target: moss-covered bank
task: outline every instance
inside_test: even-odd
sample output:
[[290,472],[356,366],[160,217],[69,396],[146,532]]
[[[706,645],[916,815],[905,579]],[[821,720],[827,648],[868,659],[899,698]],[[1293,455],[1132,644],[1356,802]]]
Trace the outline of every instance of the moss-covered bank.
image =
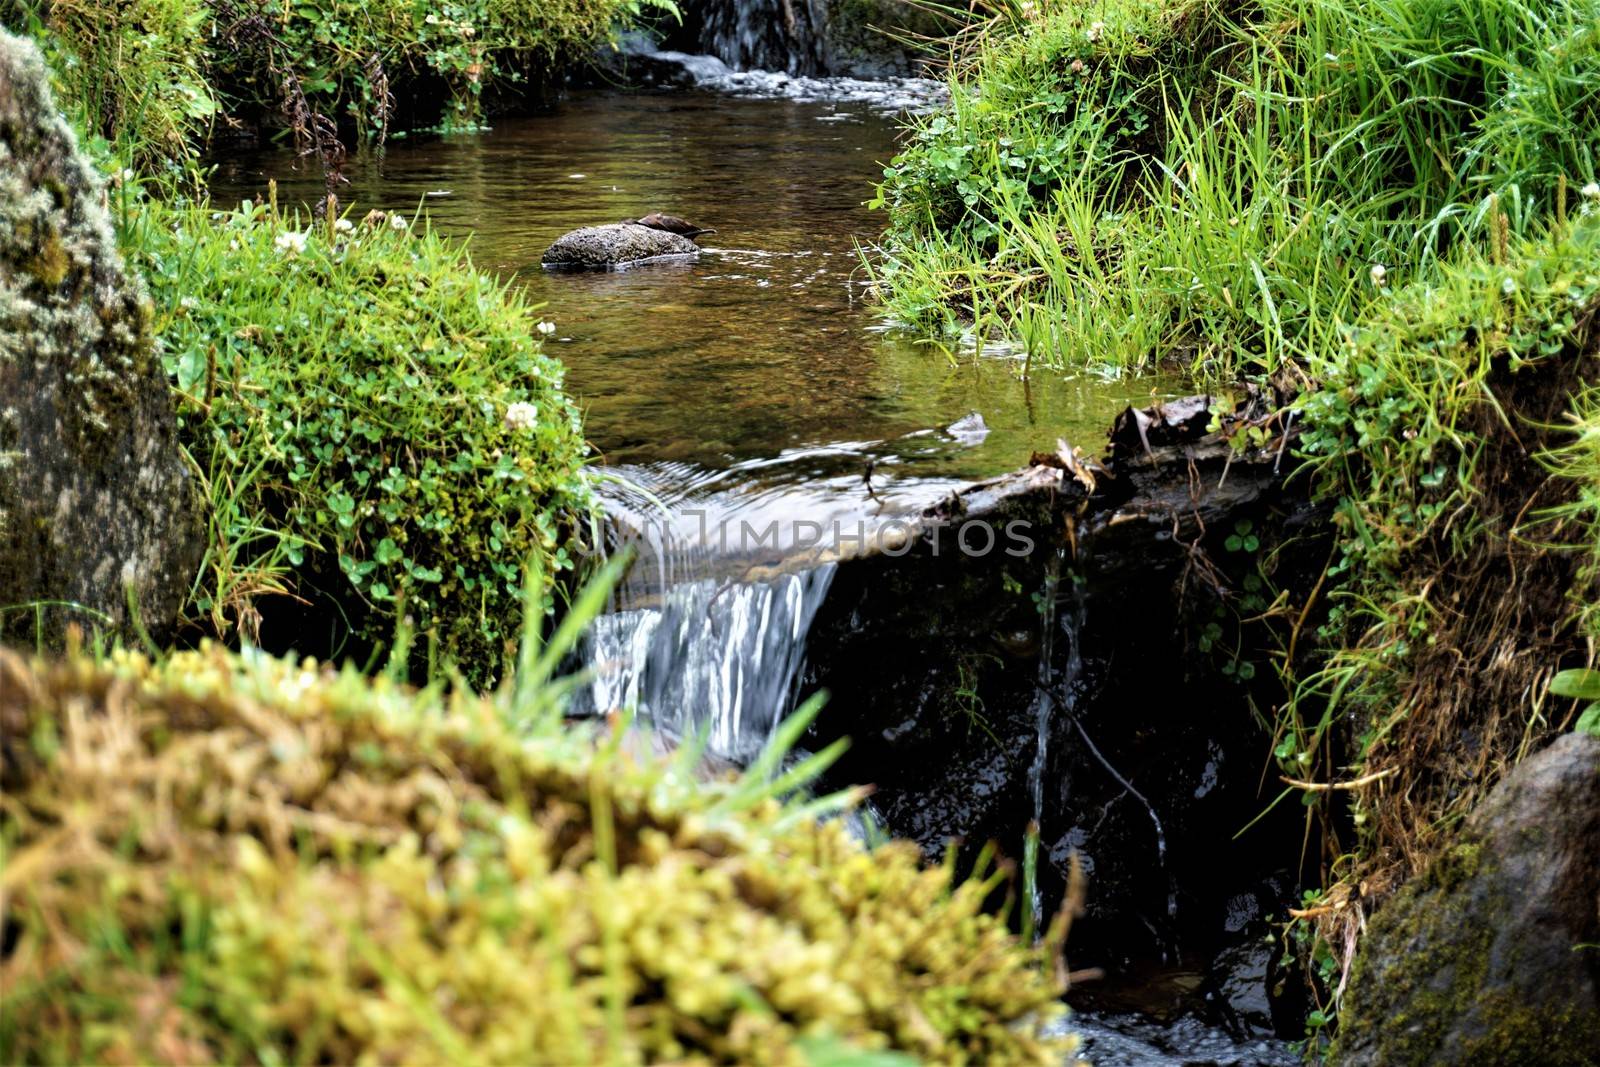
[[527,657],[519,685],[486,698],[413,691],[381,679],[212,648],[153,665],[140,658],[34,663],[0,650],[0,714],[5,802],[0,811],[6,953],[0,963],[0,1057],[9,1062],[833,1063],[850,1050],[902,1049],[925,1062],[1059,1064],[1066,1047],[1039,1030],[1059,1010],[1049,942],[1030,951],[980,906],[994,883],[953,883],[949,868],[921,869],[914,847],[895,845],[868,852],[837,822],[816,822],[817,809],[771,800],[776,754],[741,778],[697,778],[693,753],[665,764],[615,735],[563,726],[558,685],[541,685],[555,654]]
[[[562,390],[564,369],[541,350],[536,317],[508,284],[474,267],[460,247],[400,214],[309,220],[262,203],[216,213],[207,204],[160,203],[125,184],[119,205],[130,262],[149,279],[161,355],[178,399],[181,439],[209,500],[211,519],[206,558],[189,597],[187,620],[200,631],[333,654],[360,654],[394,639],[403,625],[415,637],[418,655],[478,682],[496,679],[521,628],[522,568],[532,559],[549,584],[571,570],[589,497],[581,468],[587,451],[576,410]],[[310,611],[295,611],[288,598],[310,603]]]

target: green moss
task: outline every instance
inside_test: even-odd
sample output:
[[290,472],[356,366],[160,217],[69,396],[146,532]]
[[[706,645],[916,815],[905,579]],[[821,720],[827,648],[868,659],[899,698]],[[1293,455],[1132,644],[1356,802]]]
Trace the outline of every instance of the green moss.
[[[1592,1062],[1593,1020],[1580,1018],[1574,1006],[1553,1013],[1546,1005],[1532,1006],[1514,989],[1489,986],[1490,953],[1506,949],[1497,943],[1498,929],[1487,918],[1516,905],[1507,897],[1472,899],[1470,914],[1453,912],[1446,902],[1470,899],[1459,892],[1469,881],[1481,886],[1499,884],[1480,843],[1469,842],[1445,850],[1428,870],[1387,903],[1373,919],[1350,978],[1350,990],[1341,1017],[1341,1036],[1328,1052],[1331,1065],[1346,1062],[1351,1045],[1359,1047],[1359,1062],[1414,1067],[1438,1063],[1447,1050],[1451,1063],[1533,1063],[1578,1066]],[[1499,960],[1496,965],[1515,974],[1516,960]],[[1381,962],[1373,957],[1375,944],[1383,954]]]
[[911,1054],[872,1062],[1060,1065],[1072,1043],[1040,1032],[1061,1009],[1051,970],[1054,945],[1025,946],[982,906],[994,882],[955,883],[949,867],[925,869],[909,844],[867,851],[838,824],[772,799],[764,773],[702,781],[688,759],[658,763],[646,742],[564,727],[555,690],[529,683],[489,699],[416,692],[358,675],[212,649],[154,666],[135,658],[31,665],[0,649],[0,729],[35,744],[9,749],[0,830],[9,877],[27,877],[26,893],[6,893],[0,911],[8,933],[7,994],[0,1006],[0,1058],[7,1062],[275,1062],[808,1064],[897,1049]]
[[31,273],[47,289],[54,290],[60,286],[67,276],[70,264],[59,235],[51,232],[38,247],[36,256],[31,265]]

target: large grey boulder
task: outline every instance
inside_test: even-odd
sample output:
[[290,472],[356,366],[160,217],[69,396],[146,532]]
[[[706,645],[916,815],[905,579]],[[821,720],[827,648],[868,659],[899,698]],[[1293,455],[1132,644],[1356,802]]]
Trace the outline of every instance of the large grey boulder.
[[547,249],[542,258],[543,265],[549,268],[576,269],[619,269],[653,261],[696,257],[701,251],[694,241],[677,234],[632,223],[620,223],[578,229],[561,236]]
[[0,610],[0,639],[59,642],[69,621],[129,634],[136,620],[158,637],[171,628],[200,561],[202,528],[194,487],[176,442],[173,403],[152,339],[151,308],[140,281],[124,270],[105,203],[105,187],[52,100],[45,64],[33,43],[0,31]]
[[1537,1064],[1553,1066],[1595,1064],[1600,1042],[1600,737],[1573,733],[1521,764],[1473,813],[1456,844],[1374,916],[1353,973],[1332,1061],[1347,1066]]

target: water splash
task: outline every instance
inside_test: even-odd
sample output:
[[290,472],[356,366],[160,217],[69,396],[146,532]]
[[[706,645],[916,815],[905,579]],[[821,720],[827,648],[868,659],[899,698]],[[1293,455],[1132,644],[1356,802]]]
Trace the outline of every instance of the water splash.
[[[737,69],[717,56],[658,48],[654,42],[640,34],[624,37],[621,47],[625,55],[677,68],[686,80],[698,88],[739,97],[841,105],[861,105],[873,112],[890,115],[927,113],[941,105],[949,97],[946,85],[936,79],[902,76],[871,78],[793,73],[780,69]],[[814,117],[820,122],[854,122],[860,119],[853,111],[838,111]]]

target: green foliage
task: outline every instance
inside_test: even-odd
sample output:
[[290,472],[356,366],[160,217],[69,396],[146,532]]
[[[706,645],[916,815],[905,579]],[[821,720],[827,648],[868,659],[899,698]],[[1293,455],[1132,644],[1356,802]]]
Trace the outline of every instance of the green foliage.
[[692,744],[663,761],[633,729],[573,728],[562,723],[564,681],[551,674],[601,597],[592,597],[551,645],[526,644],[516,682],[487,697],[407,689],[385,679],[208,648],[153,665],[138,657],[33,664],[0,649],[0,726],[8,740],[0,908],[8,939],[0,1050],[5,1062],[767,1063],[792,1065],[1061,1064],[1073,1041],[1041,1033],[1062,1010],[1056,978],[1061,927],[1036,946],[1018,940],[982,905],[1000,876],[958,883],[950,865],[927,869],[907,842],[868,851],[837,821],[817,821],[850,799],[780,800],[773,794],[820,770],[819,759],[772,779],[781,751],[740,777],[707,775]]
[[181,437],[213,501],[211,541],[190,609],[214,631],[253,626],[258,596],[323,583],[346,608],[352,633],[375,643],[391,637],[402,618],[472,679],[494,678],[519,627],[519,566],[533,556],[551,577],[571,568],[569,528],[589,499],[579,470],[585,451],[577,413],[561,390],[563,368],[540,350],[526,306],[505,284],[472,267],[458,247],[398,216],[308,223],[259,204],[224,212],[145,201],[130,193],[125,199],[124,239],[131,262],[148,278],[165,362],[179,396]]
[[618,27],[652,17],[677,17],[675,0],[456,0],[441,5],[413,0],[206,0],[202,3],[162,0],[8,0],[0,5],[0,20],[42,39],[60,79],[64,97],[82,124],[116,144],[141,167],[185,158],[192,153],[221,106],[283,116],[300,137],[319,134],[317,116],[356,132],[359,141],[381,140],[388,135],[394,98],[448,97],[439,120],[445,128],[469,128],[481,122],[484,91],[544,76],[608,38]]
[[[1322,387],[1303,399],[1304,445],[1321,494],[1336,501],[1341,554],[1328,573],[1340,589],[1329,632],[1352,626],[1368,631],[1354,646],[1338,650],[1313,684],[1328,698],[1314,727],[1295,731],[1297,752],[1316,752],[1326,731],[1348,702],[1380,717],[1391,713],[1409,675],[1402,667],[1418,649],[1435,642],[1440,624],[1435,610],[1415,595],[1419,565],[1433,560],[1436,545],[1457,556],[1484,538],[1530,538],[1513,525],[1517,517],[1497,514],[1499,493],[1512,492],[1522,507],[1539,501],[1536,485],[1498,486],[1490,434],[1528,416],[1501,408],[1493,388],[1514,377],[1574,370],[1578,361],[1589,358],[1587,330],[1600,294],[1600,213],[1585,212],[1570,232],[1516,248],[1505,267],[1488,260],[1442,272],[1433,284],[1418,283],[1395,295],[1372,319],[1345,330],[1345,342],[1310,367]],[[1556,473],[1572,502],[1594,501],[1599,471]],[[1600,540],[1582,535],[1540,549],[1600,555]],[[1560,373],[1552,387],[1560,400]]]
[[57,95],[76,127],[112,142],[122,157],[143,169],[188,158],[213,121],[219,106],[214,89],[207,81],[209,8],[182,0],[127,0],[115,4],[100,0],[54,0],[46,6],[30,0],[0,1],[0,24],[37,39],[58,81]]
[[1578,732],[1600,735],[1600,671],[1585,669],[1572,669],[1558,673],[1550,683],[1549,691],[1554,695],[1589,701],[1578,717],[1574,729]]
[[529,71],[545,71],[604,40],[616,26],[651,11],[676,12],[671,0],[455,0],[442,4],[402,0],[297,0],[289,5],[272,0],[237,0],[230,14],[271,28],[270,44],[213,57],[219,81],[258,103],[272,105],[280,89],[274,76],[289,71],[297,78],[311,109],[352,123],[363,138],[381,139],[387,131],[387,98],[391,84],[442,82],[450,95],[440,123],[446,128],[471,128],[482,121],[481,95],[492,85],[522,82]]
[[1387,289],[1437,270],[1468,245],[1531,235],[1561,210],[1562,191],[1595,179],[1594,145],[1600,132],[1600,4],[1590,0],[1531,5],[1515,0],[1270,1],[1250,6],[1185,2],[1059,0],[995,31],[956,75],[949,108],[925,122],[887,171],[878,202],[890,211],[890,227],[875,269],[891,315],[917,328],[1016,334],[1042,362],[1139,366],[1177,358],[1219,378],[1304,363],[1338,343],[1338,326],[1362,318]]

